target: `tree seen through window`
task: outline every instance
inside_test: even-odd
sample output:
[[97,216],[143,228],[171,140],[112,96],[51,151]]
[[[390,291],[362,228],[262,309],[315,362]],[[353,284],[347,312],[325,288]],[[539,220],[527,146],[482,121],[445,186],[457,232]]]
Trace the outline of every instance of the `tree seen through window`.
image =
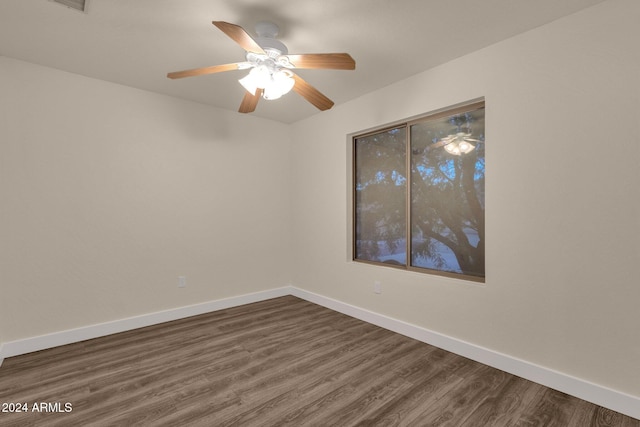
[[354,260],[391,264],[413,269],[424,269],[482,279],[485,273],[484,244],[484,199],[485,155],[484,104],[476,105],[466,110],[424,119],[354,138]]

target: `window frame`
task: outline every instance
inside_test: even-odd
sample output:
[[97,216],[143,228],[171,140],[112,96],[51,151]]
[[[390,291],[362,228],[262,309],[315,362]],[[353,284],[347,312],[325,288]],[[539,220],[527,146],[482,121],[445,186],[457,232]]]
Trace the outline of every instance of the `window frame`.
[[[424,267],[418,267],[411,265],[412,243],[411,233],[412,219],[411,186],[412,181],[411,172],[411,129],[413,125],[435,120],[479,109],[486,109],[485,100],[482,98],[445,108],[408,119],[384,125],[365,131],[352,134],[350,138],[351,170],[351,201],[350,205],[351,213],[351,261],[359,263],[427,274],[480,283],[486,283],[486,260],[484,276],[479,276],[440,270]],[[406,187],[405,203],[406,213],[406,259],[405,264],[392,264],[381,261],[374,261],[356,258],[357,254],[357,192],[356,188],[357,180],[357,173],[356,164],[357,160],[356,145],[356,140],[362,138],[386,132],[398,128],[405,128],[405,147],[406,153],[405,157]]]

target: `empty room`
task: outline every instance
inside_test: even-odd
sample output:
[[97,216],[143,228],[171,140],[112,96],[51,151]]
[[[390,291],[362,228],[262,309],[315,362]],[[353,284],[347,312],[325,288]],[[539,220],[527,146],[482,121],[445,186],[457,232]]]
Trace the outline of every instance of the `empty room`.
[[636,0],[341,0],[0,0],[0,426],[162,426],[640,426],[640,191],[640,48],[640,3]]

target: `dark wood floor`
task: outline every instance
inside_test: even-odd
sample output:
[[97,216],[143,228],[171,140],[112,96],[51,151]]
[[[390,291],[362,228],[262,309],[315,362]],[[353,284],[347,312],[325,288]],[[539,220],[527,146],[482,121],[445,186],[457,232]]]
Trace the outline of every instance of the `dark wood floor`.
[[[6,359],[0,370],[0,403],[27,403],[27,413],[0,413],[0,426],[125,426],[140,425],[163,426],[456,426],[611,426],[640,427],[639,421],[445,351],[293,297],[275,299]],[[50,403],[51,412],[33,412],[33,404]]]

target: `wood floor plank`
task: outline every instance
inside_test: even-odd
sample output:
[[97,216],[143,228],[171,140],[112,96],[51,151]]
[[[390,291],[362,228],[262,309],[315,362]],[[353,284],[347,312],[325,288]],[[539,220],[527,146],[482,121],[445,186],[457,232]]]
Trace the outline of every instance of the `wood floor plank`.
[[529,406],[525,411],[525,415],[521,417],[516,424],[516,426],[553,426],[564,427],[570,424],[571,420],[576,409],[578,399],[552,389],[545,389]]
[[[372,340],[377,343],[377,348],[386,346],[390,347],[394,336],[385,331],[367,326],[371,334],[353,336],[349,339],[333,340],[327,343],[321,352],[308,352],[302,356],[300,360],[289,367],[283,375],[279,372],[261,383],[249,383],[238,389],[247,403],[257,405],[262,408],[266,405],[270,408],[270,416],[289,409],[291,399],[295,399],[299,405],[313,396],[326,390],[334,390],[342,375],[336,376],[336,372],[329,373],[332,379],[330,387],[320,387],[314,378],[322,377],[327,378],[324,371],[330,366],[335,366],[345,370],[344,358],[352,356],[356,358],[357,368],[363,370],[375,363],[375,359],[380,356],[377,351],[368,352],[354,351],[363,344],[362,339]],[[259,393],[263,388],[269,389],[269,384],[283,384],[285,392],[279,394],[269,393]],[[242,414],[242,418],[236,418],[233,422],[247,421],[264,415],[250,411],[253,413]],[[349,370],[350,374],[357,375],[357,371]]]
[[518,377],[508,375],[506,380],[500,388],[496,389],[494,393],[488,394],[483,401],[469,416],[464,422],[460,424],[460,427],[474,427],[480,425],[493,426],[497,427],[513,425],[517,420],[520,414],[530,401],[543,391],[543,387]]
[[[16,426],[264,426],[511,426],[640,427],[640,421],[547,388],[445,351],[291,296],[236,307],[6,359],[0,370],[0,402],[28,403],[29,411],[21,413],[0,413],[0,426]],[[73,406],[71,411],[36,412],[32,407],[41,403],[64,406],[68,402]]]
[[391,335],[381,344],[382,351],[373,352],[359,361],[358,365],[354,366],[334,377],[330,387],[320,388],[303,384],[295,416],[290,410],[286,417],[286,425],[299,425],[304,422],[320,424],[324,421],[330,425],[354,423],[376,407],[380,398],[374,397],[380,394],[380,390],[388,387],[388,394],[396,394],[398,388],[409,388],[411,384],[395,375],[392,369],[386,369],[395,361],[399,363],[405,363],[414,356],[414,352],[421,344],[407,340],[401,343],[397,341],[395,336]]

